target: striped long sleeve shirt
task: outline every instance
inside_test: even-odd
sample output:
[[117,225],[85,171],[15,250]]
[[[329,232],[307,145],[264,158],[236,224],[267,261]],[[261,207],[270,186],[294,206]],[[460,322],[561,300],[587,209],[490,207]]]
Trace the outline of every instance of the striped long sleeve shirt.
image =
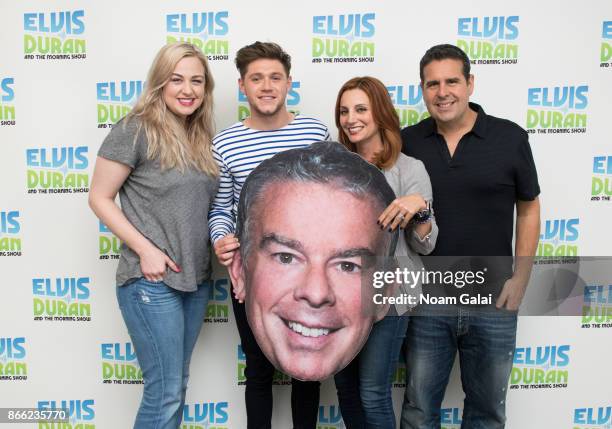
[[218,133],[213,140],[213,154],[220,167],[220,183],[218,191],[210,208],[208,221],[212,243],[235,231],[235,217],[241,189],[248,175],[263,161],[282,151],[303,147],[315,142],[330,139],[328,128],[319,120],[301,115],[297,115],[289,124],[282,128],[273,130],[257,130],[246,127],[241,121]]

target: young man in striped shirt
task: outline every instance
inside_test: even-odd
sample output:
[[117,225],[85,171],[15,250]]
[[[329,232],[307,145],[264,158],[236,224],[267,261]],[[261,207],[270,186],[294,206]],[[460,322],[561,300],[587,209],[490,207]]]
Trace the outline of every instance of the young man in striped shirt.
[[[217,134],[213,140],[213,153],[220,167],[220,186],[209,214],[209,227],[216,254],[221,264],[229,266],[240,244],[234,235],[236,209],[243,184],[250,172],[263,161],[282,151],[307,146],[316,141],[329,140],[328,128],[317,119],[291,113],[287,110],[285,100],[292,83],[290,75],[291,58],[278,44],[267,42],[256,42],[237,51],[235,62],[240,73],[239,86],[247,98],[251,114],[248,118],[229,127]],[[274,368],[259,348],[248,324],[244,305],[232,295],[232,303],[244,353],[246,357],[246,388],[245,393],[248,429],[263,429],[271,427],[272,405],[272,383]],[[316,428],[319,398],[319,383],[292,380],[292,409],[293,427],[297,429]]]

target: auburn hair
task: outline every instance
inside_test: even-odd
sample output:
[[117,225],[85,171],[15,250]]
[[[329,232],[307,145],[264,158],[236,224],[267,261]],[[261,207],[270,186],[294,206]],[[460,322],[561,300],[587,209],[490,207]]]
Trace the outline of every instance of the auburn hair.
[[339,91],[336,102],[335,109],[335,122],[338,129],[339,141],[352,152],[357,152],[356,145],[352,143],[340,125],[340,117],[341,99],[344,92],[350,90],[359,89],[365,92],[368,97],[370,104],[370,108],[373,119],[379,129],[383,146],[383,149],[375,155],[373,162],[377,167],[384,169],[388,169],[394,165],[398,158],[402,147],[399,118],[394,108],[387,90],[383,83],[379,79],[369,76],[352,78],[343,85]]

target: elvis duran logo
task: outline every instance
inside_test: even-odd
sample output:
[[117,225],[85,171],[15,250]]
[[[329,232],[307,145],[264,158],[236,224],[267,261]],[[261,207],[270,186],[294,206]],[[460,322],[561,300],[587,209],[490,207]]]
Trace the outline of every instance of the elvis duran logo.
[[32,278],[33,307],[34,321],[91,321],[91,302],[90,298],[91,294],[91,281],[89,277],[69,277],[65,278]]
[[166,43],[183,42],[188,42],[198,47],[208,58],[208,60],[229,60],[229,37],[228,39],[229,26],[228,21],[229,15],[229,11],[211,12],[176,13],[166,15],[166,30],[167,34],[166,39]]
[[21,247],[22,244],[20,234],[21,226],[19,217],[21,213],[17,210],[12,210],[10,211],[0,211],[0,256],[22,256]]
[[[292,81],[291,89],[288,91],[286,101],[287,109],[296,115],[300,114],[299,105],[301,98],[300,93],[301,81]],[[238,121],[242,121],[251,115],[250,109],[248,104],[248,100],[245,94],[238,87]]]
[[337,405],[319,405],[319,408],[317,424],[317,429],[344,429],[345,427],[340,410],[340,407]]
[[547,346],[527,347],[516,347],[514,355],[513,366],[510,377],[510,389],[528,389],[551,388],[566,388],[568,383],[569,371],[566,369],[570,362],[570,345],[545,345]]
[[[245,371],[246,365],[246,357],[244,353],[240,344],[237,347],[237,385],[245,385],[246,381]],[[277,370],[276,369],[273,378],[273,385],[291,385],[291,378],[285,374]]]
[[0,126],[12,126],[16,124],[15,115],[15,108],[14,104],[15,100],[14,81],[14,77],[5,77],[0,79]]
[[412,84],[410,85],[395,85],[387,86],[387,90],[396,111],[399,117],[401,128],[417,124],[422,120],[430,116],[423,101],[422,90],[420,84]]
[[541,229],[540,240],[538,244],[536,256],[539,257],[564,257],[562,256],[573,257],[578,256],[578,247],[576,243],[579,238],[579,232],[578,227],[580,223],[580,218],[573,218],[569,219],[563,219],[545,220],[543,228]]
[[605,67],[609,68],[612,67],[612,21],[603,21],[602,38],[601,48],[600,63],[600,67]]
[[605,201],[610,202],[612,194],[612,155],[606,156],[597,156],[593,158],[593,167],[592,171],[593,175],[592,179],[591,196],[591,201]]
[[99,260],[106,260],[119,259],[121,250],[121,241],[99,220]]
[[27,380],[27,365],[26,358],[27,354],[25,337],[4,337],[0,339],[0,381],[17,380]]
[[27,179],[27,194],[85,193],[89,192],[89,175],[87,171],[89,164],[87,146],[73,147],[37,148],[26,149]]
[[183,408],[183,416],[182,423],[179,429],[228,429],[229,414],[228,409],[230,404],[226,401],[214,402],[201,403],[185,404]]
[[606,285],[586,285],[584,289],[581,325],[582,328],[612,328],[612,284]]
[[573,428],[571,429],[608,429],[612,427],[612,405],[593,408],[595,407],[585,408],[578,408],[574,409]]
[[136,80],[134,81],[122,81],[100,82],[96,83],[97,117],[98,128],[106,128],[112,126],[131,111],[138,98],[142,92],[144,84],[143,81]]
[[86,59],[86,40],[82,37],[85,31],[84,10],[73,10],[71,11],[45,12],[33,12],[24,14],[24,59],[40,60],[49,59]]
[[588,85],[578,86],[546,87],[528,88],[528,107],[526,121],[527,132],[532,133],[544,134],[551,133],[555,134],[562,133],[585,133],[587,129],[587,115],[585,111],[588,105]]
[[95,404],[94,399],[72,399],[70,400],[39,400],[37,403],[37,410],[63,409],[67,410],[69,424],[62,423],[54,424],[56,423],[38,422],[38,429],[61,429],[67,429],[71,428],[78,429],[95,429]]
[[375,13],[358,13],[356,14],[327,15],[313,16],[312,21],[312,59],[312,63],[363,62],[375,62],[375,44],[373,40],[375,33]]
[[462,423],[462,408],[440,408],[440,417],[441,429],[459,429]]
[[102,379],[104,384],[143,384],[142,370],[139,366],[136,356],[135,350],[131,342],[125,343],[105,343],[101,344],[102,373]]
[[229,307],[228,303],[230,285],[228,279],[218,279],[213,281],[209,281],[209,298],[205,316],[204,323],[228,323],[229,319]]
[[392,387],[397,388],[404,389],[406,386],[406,367],[404,362],[400,361],[397,365],[393,376],[392,383]]
[[486,16],[484,17],[466,17],[458,18],[457,41],[457,46],[467,54],[473,64],[518,64],[518,46],[515,42],[519,35],[519,16]]

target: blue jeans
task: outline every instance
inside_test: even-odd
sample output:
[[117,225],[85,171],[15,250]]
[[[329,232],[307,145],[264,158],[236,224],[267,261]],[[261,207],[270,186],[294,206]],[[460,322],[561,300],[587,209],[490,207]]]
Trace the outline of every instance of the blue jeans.
[[425,429],[440,428],[440,409],[457,350],[459,354],[462,387],[465,393],[464,408],[461,429],[496,429],[505,427],[505,402],[509,376],[511,371],[515,346],[517,321],[516,313],[486,311],[466,307],[453,309],[455,315],[440,316],[436,315],[412,316],[406,340],[407,383],[402,413],[401,429],[414,428]]
[[177,429],[181,421],[189,373],[189,366],[191,355],[203,322],[209,295],[208,283],[200,284],[196,292],[183,292],[170,288],[162,282],[151,282],[143,278],[134,282],[117,288],[117,296],[122,314],[135,349],[138,361],[143,374],[144,392],[134,425],[134,429]]
[[396,427],[396,422],[393,407],[391,386],[399,356],[400,350],[405,337],[410,318],[406,316],[388,316],[374,324],[367,341],[360,353],[355,358],[345,369],[336,374],[335,379],[341,412],[347,429],[373,428],[392,429]]

